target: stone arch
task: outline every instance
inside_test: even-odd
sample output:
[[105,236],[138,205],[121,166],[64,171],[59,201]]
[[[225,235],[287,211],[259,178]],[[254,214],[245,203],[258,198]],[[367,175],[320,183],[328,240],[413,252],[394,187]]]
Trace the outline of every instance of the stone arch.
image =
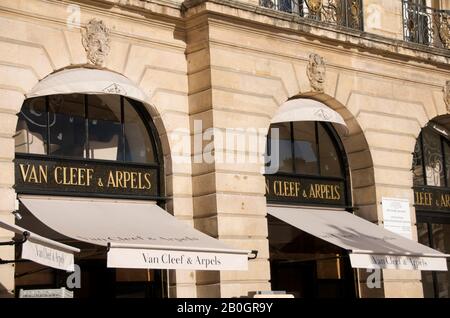
[[289,99],[300,98],[307,98],[322,102],[341,115],[345,121],[348,128],[348,134],[345,136],[338,132],[344,147],[348,161],[353,205],[357,208],[354,213],[370,221],[374,222],[378,221],[374,166],[369,146],[362,129],[354,115],[340,102],[334,98],[324,93],[310,92],[305,93],[299,93]]
[[[171,146],[169,140],[168,135],[165,129],[165,123],[164,123],[157,107],[151,103],[150,98],[146,95],[147,96],[146,100],[142,103],[152,119],[155,125],[161,148],[162,154],[163,159],[170,158],[171,150],[170,152]],[[22,105],[26,98],[26,94],[16,92],[19,93],[14,95],[16,100],[14,104],[15,106],[14,110],[15,114],[19,113]],[[38,81],[37,80],[35,85],[49,76],[57,73],[64,70],[69,69],[82,68],[79,66],[74,66],[72,65],[67,67],[63,68],[45,75],[45,76]],[[171,164],[171,160],[163,160],[165,174],[171,174],[172,168]],[[14,134],[17,123],[17,116],[13,116],[11,124],[12,134]],[[101,70],[110,71],[116,73],[115,71],[104,68]],[[143,87],[135,86],[144,91]],[[91,69],[93,67],[87,66]],[[126,77],[125,75],[121,74],[122,75]],[[12,155],[14,156],[14,152]]]

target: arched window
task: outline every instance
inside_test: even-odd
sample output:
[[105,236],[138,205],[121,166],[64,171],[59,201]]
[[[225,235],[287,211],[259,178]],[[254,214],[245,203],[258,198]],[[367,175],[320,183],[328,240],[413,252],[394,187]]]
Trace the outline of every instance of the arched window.
[[18,116],[19,118],[15,139],[16,153],[34,154],[65,158],[105,160],[133,163],[151,164],[158,163],[156,148],[152,130],[149,125],[142,117],[142,112],[140,103],[122,96],[114,95],[98,95],[68,94],[66,95],[55,95],[33,98],[26,100]]
[[432,123],[423,129],[420,134],[416,143],[413,160],[413,168],[414,186],[426,186],[449,187],[450,183],[450,142],[445,134],[445,130],[440,129],[438,125]]
[[16,165],[16,192],[23,194],[51,194],[87,196],[120,197],[126,199],[143,199],[163,202],[162,195],[163,184],[160,146],[153,123],[140,102],[120,95],[106,94],[61,94],[30,98],[25,101],[19,114],[15,137]]
[[[348,186],[348,171],[345,153],[339,137],[332,124],[318,121],[298,121],[272,124],[269,131],[267,146],[266,193],[267,202],[270,208],[290,205],[294,216],[297,208],[306,208],[310,210],[328,208],[338,209],[329,213],[344,213],[351,205]],[[269,210],[267,218],[272,290],[283,290],[298,297],[355,297],[354,273],[346,251],[272,215]],[[273,162],[279,162],[279,169],[273,174]]]
[[[418,236],[418,241],[423,244],[447,254],[450,254],[450,129],[450,116],[440,116],[429,122],[427,126],[423,128],[417,140],[413,156],[413,163],[412,167]],[[424,296],[428,298],[450,298],[450,272],[428,272],[422,271],[422,277]],[[447,265],[450,266],[450,260]]]
[[[331,124],[323,122],[304,121],[302,122],[289,122],[272,124],[269,131],[267,146],[267,156],[275,155],[271,148],[275,144],[273,134],[277,129],[278,139],[278,159],[279,167],[277,172],[272,175],[266,174],[266,189],[268,201],[285,201],[291,203],[311,205],[318,205],[345,206],[349,205],[346,156],[338,136]],[[285,180],[301,180],[302,188],[308,190],[303,194],[294,196],[290,192],[288,196],[278,195],[277,182]],[[320,193],[314,190],[319,188]]]

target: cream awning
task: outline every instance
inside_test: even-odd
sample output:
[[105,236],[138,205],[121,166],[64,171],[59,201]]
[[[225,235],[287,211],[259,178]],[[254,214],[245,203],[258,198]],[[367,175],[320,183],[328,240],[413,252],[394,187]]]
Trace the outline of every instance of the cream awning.
[[50,75],[40,81],[26,96],[28,98],[51,95],[58,94],[70,94],[74,93],[91,94],[112,94],[125,96],[134,99],[138,101],[145,102],[146,98],[145,93],[127,78],[122,75],[110,71],[84,68],[77,68],[73,69],[67,69]]
[[180,221],[152,202],[142,201],[73,198],[61,197],[21,196],[20,200],[35,217],[52,229],[64,235],[77,240],[97,245],[110,246],[107,257],[107,266],[114,268],[182,269],[191,270],[247,270],[249,251],[233,249],[220,241],[209,236]]
[[46,266],[68,271],[74,271],[74,253],[80,252],[80,250],[76,248],[51,240],[34,233],[16,225],[15,225],[0,221],[0,228],[18,234],[24,235],[26,231],[28,235],[27,240],[22,245],[22,253],[21,257]]
[[303,231],[349,251],[351,264],[353,268],[387,269],[424,270],[435,271],[447,271],[446,257],[450,256],[408,239],[387,230],[370,222],[345,211],[296,208],[271,206],[267,208],[269,214]]
[[300,98],[295,98],[288,101],[281,105],[277,112],[271,121],[272,124],[277,123],[289,122],[304,121],[318,121],[334,123],[339,125],[344,130],[343,133],[346,134],[348,130],[345,122],[341,115],[326,105],[318,101],[310,99]]

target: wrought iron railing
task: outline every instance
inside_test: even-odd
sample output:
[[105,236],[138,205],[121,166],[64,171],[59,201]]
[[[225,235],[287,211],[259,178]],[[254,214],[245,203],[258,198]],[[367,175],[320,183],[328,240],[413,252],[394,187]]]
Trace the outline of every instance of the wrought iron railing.
[[450,49],[450,10],[440,10],[422,5],[426,1],[414,0],[403,0],[403,21],[404,39],[409,42],[412,42],[434,47]]
[[323,22],[354,29],[363,30],[363,17],[362,0],[260,0],[260,5],[264,7],[280,11],[299,15],[304,18]]

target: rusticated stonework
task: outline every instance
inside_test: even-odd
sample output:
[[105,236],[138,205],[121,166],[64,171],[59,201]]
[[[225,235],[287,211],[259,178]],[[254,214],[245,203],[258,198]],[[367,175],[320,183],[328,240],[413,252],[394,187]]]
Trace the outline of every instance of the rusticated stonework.
[[322,92],[324,91],[324,87],[326,76],[326,69],[325,62],[324,58],[317,54],[313,53],[309,55],[309,63],[307,67],[307,75],[309,79],[311,87],[313,91]]
[[447,111],[450,112],[450,80],[448,81],[447,81],[445,86],[444,87],[444,100],[446,104],[447,108]]
[[86,51],[88,60],[91,63],[98,66],[103,66],[104,62],[110,51],[110,29],[106,26],[102,20],[91,19],[84,29],[82,29],[82,43]]

